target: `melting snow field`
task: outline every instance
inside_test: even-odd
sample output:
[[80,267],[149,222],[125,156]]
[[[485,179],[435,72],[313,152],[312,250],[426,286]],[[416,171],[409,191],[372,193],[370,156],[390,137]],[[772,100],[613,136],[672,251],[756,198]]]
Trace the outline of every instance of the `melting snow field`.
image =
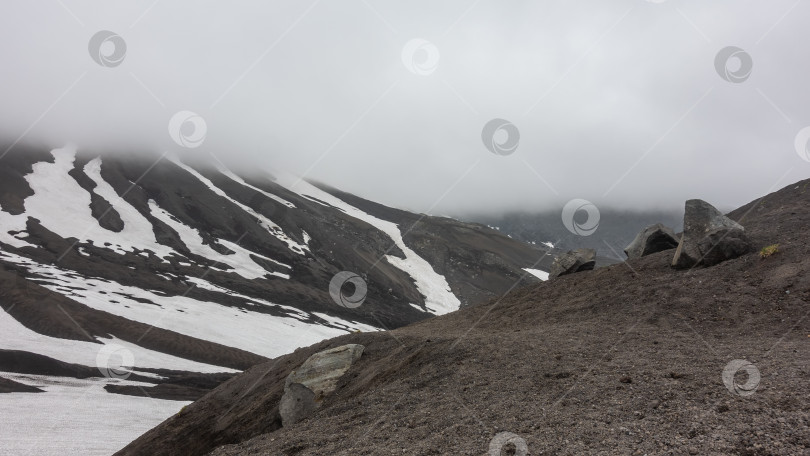
[[391,255],[386,255],[386,259],[390,264],[408,274],[412,277],[419,291],[425,298],[425,306],[432,314],[441,315],[460,309],[460,301],[451,291],[445,277],[435,272],[431,265],[405,244],[400,229],[395,223],[377,218],[358,209],[304,181],[289,175],[280,175],[276,182],[284,187],[305,197],[314,198],[338,208],[348,215],[363,221],[378,229],[389,236],[395,244],[404,254],[406,258],[401,258]]
[[134,208],[118,196],[112,187],[101,178],[100,173],[101,160],[96,159],[86,165],[85,170],[90,178],[97,184],[95,192],[104,197],[119,213],[125,224],[123,231],[118,233],[101,228],[90,210],[91,196],[68,173],[74,165],[76,151],[67,148],[53,150],[54,163],[42,162],[33,165],[33,172],[25,177],[35,194],[25,199],[25,214],[16,216],[24,220],[28,217],[33,217],[39,220],[43,226],[64,238],[75,238],[82,242],[90,242],[97,246],[103,246],[109,242],[109,248],[121,254],[136,250],[151,250],[161,257],[172,254],[173,250],[157,242],[151,224]]
[[1,377],[44,389],[44,393],[9,393],[0,395],[0,455],[35,455],[39,456],[90,455],[109,456],[180,410],[191,402],[161,400],[107,393],[103,388],[106,384],[131,385],[148,385],[138,382],[101,378],[94,378],[81,380],[68,378],[17,374],[0,372]]
[[101,349],[106,345],[113,345],[124,348],[133,354],[134,368],[160,368],[164,369],[206,373],[229,372],[239,372],[232,369],[195,362],[163,353],[147,349],[131,343],[115,338],[98,338],[96,343],[89,341],[80,341],[51,337],[34,332],[0,309],[0,334],[4,335],[0,341],[0,349],[17,350],[30,352],[43,355],[63,362],[88,366],[96,366],[96,359]]
[[[150,291],[124,285],[110,281],[87,277],[50,265],[37,264],[28,259],[0,250],[0,258],[11,263],[19,264],[38,277],[32,279],[52,291],[60,293],[92,308],[121,316],[128,319],[200,339],[238,348],[271,358],[289,353],[300,347],[311,345],[325,339],[340,336],[353,330],[376,331],[380,329],[364,324],[336,319],[329,320],[335,327],[302,321],[308,317],[304,312],[284,306],[278,306],[279,310],[293,316],[277,316],[251,311],[249,304],[245,309],[229,307],[216,303],[197,300],[183,296],[163,296]],[[255,305],[277,306],[275,304],[244,296]],[[141,300],[150,301],[155,304],[139,302]],[[199,279],[194,280],[202,285]]]

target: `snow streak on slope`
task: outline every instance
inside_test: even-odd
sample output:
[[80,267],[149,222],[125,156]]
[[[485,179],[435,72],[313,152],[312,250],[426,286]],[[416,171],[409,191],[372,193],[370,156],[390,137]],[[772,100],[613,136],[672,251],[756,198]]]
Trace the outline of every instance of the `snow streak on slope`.
[[164,257],[169,256],[175,253],[172,249],[157,242],[152,225],[141,213],[118,195],[111,185],[104,180],[101,175],[101,168],[102,162],[99,157],[85,164],[84,171],[87,176],[96,183],[95,193],[107,200],[118,213],[124,223],[124,229],[115,236],[119,238],[138,240],[140,244],[147,246],[159,256]]
[[120,214],[125,223],[123,231],[118,233],[102,228],[93,216],[90,208],[91,200],[90,194],[77,183],[68,173],[73,168],[75,159],[75,149],[53,149],[54,163],[42,162],[33,165],[33,172],[25,177],[35,194],[25,199],[25,217],[33,217],[39,220],[42,226],[66,239],[73,237],[82,242],[89,242],[98,247],[108,248],[122,254],[139,250],[150,250],[161,256],[169,255],[173,252],[167,247],[157,243],[150,224],[132,207],[118,196],[109,184],[102,180],[99,172],[100,160],[89,163],[86,168],[90,176],[98,185],[97,192],[113,205]]
[[405,255],[405,259],[390,255],[385,255],[388,262],[411,276],[420,292],[425,298],[425,306],[432,314],[441,315],[457,310],[460,306],[460,301],[452,292],[445,277],[435,272],[430,263],[423,259],[407,246],[397,225],[391,222],[377,218],[354,207],[334,196],[317,188],[307,182],[289,175],[280,175],[276,182],[290,190],[303,196],[316,199],[327,203],[342,210],[348,215],[363,221],[387,234]]
[[224,255],[214,250],[208,245],[204,244],[203,240],[198,231],[182,223],[169,213],[158,206],[152,199],[148,203],[153,216],[167,225],[177,232],[181,240],[192,253],[232,267],[234,272],[248,279],[254,279],[264,277],[269,274],[288,279],[290,275],[277,272],[269,272],[253,260],[251,256],[259,257],[273,263],[277,264],[283,268],[290,269],[290,266],[248,250],[234,243],[223,240],[216,241],[235,253],[231,255]]
[[96,360],[100,350],[106,345],[117,345],[130,351],[134,358],[134,369],[141,368],[151,368],[206,373],[229,372],[239,372],[233,369],[215,366],[188,360],[148,349],[139,346],[116,338],[95,338],[101,344],[88,341],[80,341],[52,337],[33,332],[0,308],[0,333],[4,334],[0,342],[0,349],[25,351],[46,356],[63,362],[93,367],[97,365]]
[[[50,290],[64,295],[89,307],[149,325],[197,338],[248,351],[271,358],[292,352],[297,348],[310,345],[354,330],[373,331],[379,330],[369,325],[342,320],[337,328],[323,325],[331,322],[307,315],[305,318],[298,309],[292,316],[261,313],[245,308],[228,307],[217,303],[196,300],[185,296],[168,296],[110,281],[88,277],[50,265],[37,264],[26,258],[0,251],[0,259],[26,267],[29,272],[37,276],[30,279]],[[312,321],[301,321],[309,316]]]
[[233,180],[238,183],[262,194],[284,205],[289,208],[297,208],[294,204],[278,196],[263,190],[248,183],[243,179],[226,168],[220,165],[218,168],[219,172]]
[[80,380],[76,379],[0,372],[0,376],[25,384],[42,388],[45,393],[4,393],[0,403],[0,455],[25,455],[52,456],[73,455],[108,456],[179,411],[191,402],[163,400],[108,393],[103,388],[106,384],[151,386],[145,383],[96,378]]
[[176,158],[170,158],[169,160],[194,176],[216,194],[228,200],[258,220],[260,225],[264,227],[270,234],[286,244],[291,251],[303,255],[310,249],[306,244],[299,244],[288,236],[281,227],[260,213],[228,196],[224,191],[214,185],[214,183],[192,168],[186,165]]

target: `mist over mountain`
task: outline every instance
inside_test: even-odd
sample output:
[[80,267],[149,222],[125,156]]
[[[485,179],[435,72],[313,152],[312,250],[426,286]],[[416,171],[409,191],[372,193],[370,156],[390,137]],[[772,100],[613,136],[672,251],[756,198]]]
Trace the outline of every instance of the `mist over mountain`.
[[[755,4],[624,0],[609,3],[593,0],[575,4],[519,2],[506,6],[487,2],[360,2],[349,4],[322,2],[242,2],[237,5],[188,0],[151,4],[127,0],[108,5],[73,1],[44,5],[22,2],[5,5],[0,20],[0,38],[9,45],[0,50],[5,69],[0,94],[7,108],[0,111],[0,134],[8,143],[28,139],[55,148],[67,145],[122,154],[184,150],[172,138],[168,126],[177,113],[192,112],[205,124],[204,140],[193,145],[196,155],[214,156],[232,168],[274,168],[323,182],[360,196],[417,213],[462,215],[519,211],[558,211],[574,197],[619,210],[681,209],[684,200],[699,197],[729,209],[810,174],[794,145],[798,133],[810,123],[808,90],[804,90],[808,64],[798,43],[808,34],[802,18],[805,6],[792,0]],[[496,128],[482,141],[487,125],[497,118],[511,123],[519,137]],[[498,143],[517,142],[509,155],[493,154],[484,143],[493,139]],[[727,69],[716,58],[731,45],[744,53],[729,53]],[[727,71],[738,72],[741,56],[747,56],[738,81],[723,79]]]

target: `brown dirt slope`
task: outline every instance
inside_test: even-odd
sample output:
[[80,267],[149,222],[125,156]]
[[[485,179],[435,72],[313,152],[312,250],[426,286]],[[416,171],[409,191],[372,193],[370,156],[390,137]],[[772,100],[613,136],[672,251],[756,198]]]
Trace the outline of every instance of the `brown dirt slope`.
[[[331,455],[486,455],[492,440],[499,432],[511,432],[525,439],[530,455],[617,454],[810,454],[810,317],[810,234],[810,181],[803,181],[767,196],[730,214],[744,224],[758,248],[778,242],[780,252],[763,260],[756,252],[712,267],[681,271],[670,269],[671,251],[522,288],[500,299],[386,333],[346,335],[264,363],[227,382],[126,447],[120,455],[214,454]],[[364,355],[341,380],[337,390],[314,415],[290,427],[279,430],[278,404],[285,376],[313,352],[346,343],[365,344]],[[745,397],[730,393],[722,379],[723,368],[733,359],[747,359],[762,375],[755,394]],[[745,374],[737,374],[736,381],[746,383]]]

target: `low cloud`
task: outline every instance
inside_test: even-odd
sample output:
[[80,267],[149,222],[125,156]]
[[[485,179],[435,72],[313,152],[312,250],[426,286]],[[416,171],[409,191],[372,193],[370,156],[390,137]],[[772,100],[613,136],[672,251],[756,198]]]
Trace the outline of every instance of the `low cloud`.
[[[559,209],[573,197],[624,209],[675,208],[688,198],[701,197],[723,208],[736,206],[810,175],[810,163],[797,152],[796,135],[810,124],[810,92],[805,88],[809,65],[802,46],[810,34],[803,20],[810,12],[810,5],[783,0],[743,6],[738,2],[661,1],[577,2],[342,2],[224,2],[198,1],[92,3],[63,1],[5,3],[0,21],[2,72],[0,130],[5,142],[42,142],[127,153],[170,150],[215,157],[238,169],[284,169],[390,205],[437,214]],[[182,122],[170,130],[170,120],[183,110],[198,115],[197,130]],[[504,119],[511,127],[483,130],[492,119]],[[717,55],[730,57],[718,67]],[[730,45],[742,51],[721,53]]]

